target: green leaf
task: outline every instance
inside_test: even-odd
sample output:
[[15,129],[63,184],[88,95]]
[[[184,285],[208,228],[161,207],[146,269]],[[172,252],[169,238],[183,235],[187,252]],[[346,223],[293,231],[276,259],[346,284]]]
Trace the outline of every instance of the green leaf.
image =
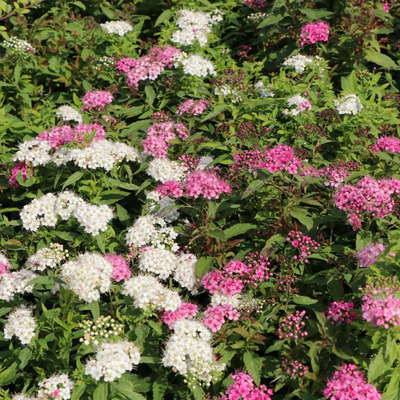
[[243,193],[242,195],[242,199],[244,199],[248,197],[265,185],[264,181],[260,180],[254,180],[256,181],[252,181]]
[[267,26],[276,24],[286,17],[285,16],[284,14],[279,14],[277,15],[271,14],[263,21],[259,24],[257,28],[259,29]]
[[313,21],[329,17],[333,15],[334,13],[330,11],[325,10],[321,10],[308,8],[300,8],[299,11],[306,15],[309,18]]
[[304,305],[309,305],[313,304],[318,303],[318,300],[314,299],[312,299],[309,297],[305,296],[295,295],[293,298],[293,300],[295,304]]
[[93,400],[108,400],[108,384],[106,383],[99,383],[93,393]]
[[377,51],[371,50],[367,50],[365,56],[366,60],[381,66],[386,69],[393,70],[399,70],[400,66],[395,63],[390,57],[384,54],[376,52]]
[[209,230],[211,231],[208,232],[208,236],[225,241],[227,239],[223,230],[217,227],[215,227]]
[[261,375],[262,361],[260,357],[255,353],[251,352],[246,352],[243,357],[244,363],[248,372],[252,377],[257,386],[261,385],[260,384]]
[[156,27],[161,24],[165,21],[169,20],[174,14],[170,9],[166,9],[160,14],[156,21],[154,25],[154,27]]
[[99,248],[104,255],[106,252],[105,244],[103,240],[102,236],[101,234],[96,236],[96,241]]
[[31,358],[32,356],[32,352],[29,348],[25,347],[19,354],[18,357],[20,360],[19,368],[22,369],[26,366],[28,362]]
[[68,186],[78,181],[83,177],[84,173],[81,171],[77,171],[69,177],[64,183],[62,187],[62,191],[63,190]]
[[115,13],[110,9],[106,7],[103,7],[102,5],[101,9],[103,14],[108,17],[108,18],[112,20],[115,19]]
[[357,233],[356,240],[356,250],[359,251],[366,247],[372,240],[372,232],[370,231],[365,231],[361,230]]
[[290,212],[291,216],[299,220],[299,222],[306,226],[307,229],[310,230],[312,229],[314,223],[312,218],[310,218],[302,208],[295,208]]
[[168,386],[168,381],[166,377],[162,375],[159,375],[157,379],[154,381],[153,386],[153,400],[163,400],[163,397],[166,390]]
[[228,239],[242,234],[245,233],[250,230],[253,229],[257,228],[257,225],[248,223],[238,223],[240,224],[236,224],[229,228],[225,230],[224,229],[225,238]]
[[75,383],[74,389],[71,396],[71,400],[79,400],[86,388],[86,384],[83,382],[78,383],[80,384]]
[[210,119],[211,119],[216,116],[222,112],[229,107],[225,104],[221,105],[219,105],[215,107],[213,111],[206,115],[201,121],[202,122],[204,122]]
[[203,256],[205,257],[200,257],[196,265],[196,274],[198,278],[202,278],[211,268],[213,264],[214,260],[214,258],[209,256]]
[[17,378],[18,374],[16,373],[17,371],[17,364],[15,361],[14,363],[0,373],[0,387],[3,386],[7,385],[11,383]]
[[75,5],[80,8],[84,10],[86,10],[86,6],[80,1],[76,1],[72,4]]
[[146,85],[145,88],[145,93],[148,100],[150,106],[152,106],[156,97],[156,94],[152,86],[148,85]]

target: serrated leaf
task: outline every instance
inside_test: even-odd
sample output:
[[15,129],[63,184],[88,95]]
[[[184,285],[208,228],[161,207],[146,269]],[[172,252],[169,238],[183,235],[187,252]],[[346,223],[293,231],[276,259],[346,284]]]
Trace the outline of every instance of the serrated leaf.
[[153,400],[162,400],[165,392],[168,386],[168,381],[165,376],[160,375],[154,382],[153,385]]
[[246,352],[243,357],[244,363],[248,372],[252,377],[257,386],[261,385],[260,384],[261,375],[262,361],[260,357],[255,353],[251,352]]
[[285,16],[284,14],[280,14],[276,15],[272,14],[262,21],[257,27],[259,29],[268,26],[276,24],[286,17]]
[[313,219],[308,216],[305,212],[304,209],[299,208],[295,208],[290,212],[291,216],[297,219],[298,219],[301,224],[305,225],[308,230],[311,230],[313,226]]
[[26,348],[22,349],[18,356],[18,357],[20,360],[19,368],[22,369],[26,366],[28,362],[31,358],[32,356],[32,352],[29,348],[25,347]]
[[3,386],[7,385],[13,382],[17,377],[17,364],[15,361],[14,363],[0,373],[0,387]]

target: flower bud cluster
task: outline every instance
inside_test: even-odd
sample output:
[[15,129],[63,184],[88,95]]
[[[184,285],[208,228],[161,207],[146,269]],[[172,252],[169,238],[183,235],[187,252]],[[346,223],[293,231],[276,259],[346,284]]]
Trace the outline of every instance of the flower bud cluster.
[[339,302],[332,302],[329,307],[324,313],[327,319],[331,321],[331,324],[342,324],[343,322],[350,323],[358,317],[358,315],[355,311],[351,312],[352,309],[354,309],[354,302],[344,302],[343,300]]
[[110,316],[100,316],[96,321],[90,320],[86,320],[78,325],[84,329],[84,334],[83,338],[80,338],[80,342],[83,342],[86,346],[92,343],[98,346],[99,342],[112,337],[121,335],[123,332],[123,325],[118,323]]
[[300,362],[296,360],[292,362],[286,367],[286,373],[293,379],[297,379],[302,377],[306,375],[308,371],[309,367],[304,365]]
[[68,250],[64,249],[63,245],[58,243],[51,243],[48,247],[38,250],[35,254],[30,256],[25,263],[25,267],[31,269],[35,271],[43,271],[49,268],[55,268],[64,261],[68,258]]
[[299,231],[294,230],[290,231],[286,240],[291,243],[293,247],[299,250],[299,255],[293,256],[293,259],[300,262],[308,263],[307,257],[311,255],[313,252],[317,251],[320,246],[320,244],[306,235]]
[[307,320],[308,316],[305,315],[306,311],[304,309],[302,312],[298,311],[283,318],[277,331],[279,339],[297,340],[308,335],[308,332],[304,330],[306,324],[303,319]]
[[1,43],[1,45],[7,49],[13,54],[17,55],[21,55],[25,58],[27,58],[29,54],[33,54],[37,51],[36,50],[31,44],[24,40],[16,38],[17,37],[12,37],[8,40],[6,40]]

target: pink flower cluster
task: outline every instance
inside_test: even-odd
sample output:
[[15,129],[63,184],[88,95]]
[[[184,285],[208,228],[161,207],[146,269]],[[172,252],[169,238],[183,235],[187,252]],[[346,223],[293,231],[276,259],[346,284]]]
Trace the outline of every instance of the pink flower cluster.
[[193,171],[196,170],[197,167],[201,159],[202,158],[194,158],[192,155],[186,154],[183,155],[178,157],[179,160],[183,162],[183,163],[189,171]]
[[354,230],[361,228],[361,220],[363,213],[369,213],[371,217],[375,217],[382,218],[389,214],[393,209],[395,204],[392,195],[400,193],[400,180],[394,179],[382,179],[377,181],[370,177],[366,176],[359,181],[356,185],[344,185],[335,193],[335,201],[336,205],[340,210],[344,210],[348,212],[348,219]]
[[308,331],[304,331],[306,323],[303,320],[303,318],[307,320],[309,318],[305,315],[306,311],[300,311],[302,312],[297,311],[282,319],[280,326],[277,331],[279,339],[292,339],[296,340],[308,335]]
[[350,312],[354,307],[354,303],[341,301],[339,302],[332,302],[329,307],[324,314],[325,314],[326,318],[331,321],[331,324],[341,324],[346,321],[347,324],[351,323],[351,321],[356,319],[358,315],[356,312]]
[[243,0],[243,1],[247,6],[255,8],[261,9],[265,8],[266,4],[266,0]]
[[178,198],[182,196],[183,194],[183,188],[181,184],[179,182],[175,181],[167,181],[163,184],[158,185],[156,189],[158,193],[159,193],[161,198],[168,196]]
[[237,130],[235,132],[235,136],[237,136],[244,144],[248,137],[252,137],[265,136],[272,131],[271,130],[271,129],[265,126],[255,127],[250,121],[241,123]]
[[11,265],[7,263],[8,264],[4,263],[1,263],[0,261],[0,275],[1,275],[7,272],[11,267]]
[[191,99],[189,99],[177,107],[176,112],[176,114],[182,115],[183,114],[188,114],[198,116],[196,115],[201,115],[210,103],[209,101],[202,99],[198,101]]
[[356,257],[359,262],[359,267],[362,268],[368,268],[378,260],[378,258],[379,254],[383,253],[386,247],[385,245],[381,243],[376,243],[378,244],[369,244],[369,245],[358,252],[357,251]]
[[283,291],[289,293],[289,294],[295,292],[296,290],[293,286],[298,279],[297,277],[293,276],[283,275],[279,275],[277,278],[278,288],[276,288],[280,291]]
[[306,235],[299,231],[293,230],[290,231],[286,240],[291,243],[292,246],[299,250],[300,254],[297,256],[296,254],[293,258],[298,261],[308,263],[307,257],[311,255],[313,251],[317,251],[320,246],[320,244]]
[[217,177],[214,173],[205,171],[194,171],[187,176],[185,183],[186,191],[186,195],[189,197],[197,198],[201,195],[207,199],[217,199],[224,193],[229,194],[231,193],[231,189],[228,183],[221,179]]
[[237,259],[226,264],[223,270],[212,271],[207,273],[202,279],[202,284],[211,294],[220,293],[228,296],[232,296],[241,292],[246,285],[257,286],[258,284],[267,280],[273,275],[269,268],[270,263],[268,258],[257,253],[251,253],[245,257],[245,264]]
[[362,167],[361,163],[352,161],[348,162],[340,161],[336,161],[330,166],[322,168],[317,171],[318,176],[327,178],[328,180],[324,182],[324,185],[327,186],[337,187],[349,176],[351,171],[358,170]]
[[312,23],[308,23],[302,27],[300,36],[299,40],[301,47],[305,44],[313,44],[320,41],[327,41],[329,34],[329,24],[321,21]]
[[397,139],[393,137],[382,137],[377,140],[377,141],[375,145],[370,147],[370,150],[378,152],[383,151],[388,151],[393,152],[400,153],[400,139]]
[[332,379],[327,382],[327,388],[323,391],[325,398],[333,400],[380,400],[382,396],[375,387],[368,383],[364,375],[361,371],[358,371],[356,365],[352,364],[340,366],[340,370],[335,372]]
[[19,184],[17,180],[17,176],[20,171],[21,173],[21,177],[24,181],[29,177],[33,176],[34,169],[32,166],[28,166],[23,160],[22,162],[18,162],[12,169],[11,172],[8,177],[9,182],[11,186],[15,188],[19,186]]
[[265,166],[268,156],[265,151],[255,150],[246,150],[242,151],[238,151],[233,157],[234,163],[229,166],[229,176],[235,176],[241,172],[246,171],[250,173],[254,172],[257,169],[262,168]]
[[396,326],[400,325],[400,300],[399,296],[400,292],[400,286],[395,278],[389,278],[385,280],[378,280],[372,285],[366,285],[363,289],[364,294],[362,307],[363,317],[366,321],[371,323],[372,327],[381,326],[387,329],[391,326]]
[[209,327],[211,331],[215,333],[220,330],[222,326],[225,322],[225,318],[229,320],[235,321],[239,320],[241,314],[238,310],[234,309],[230,304],[224,304],[208,307],[204,313],[204,317],[202,321],[205,326]]
[[177,136],[183,140],[187,139],[188,135],[188,130],[185,125],[179,123],[175,123],[171,121],[165,122],[152,124],[147,131],[147,137],[141,142],[144,148],[144,152],[153,156],[157,158],[166,158],[168,148],[172,145],[170,141],[177,138]]
[[235,381],[233,385],[228,388],[226,392],[226,395],[221,398],[221,400],[240,400],[238,399],[247,400],[271,400],[271,395],[273,395],[273,390],[267,388],[264,384],[257,387],[255,385],[252,377],[244,372],[240,372],[234,375],[231,375],[231,379]]
[[107,104],[111,103],[112,102],[114,98],[112,94],[110,93],[111,92],[98,90],[99,91],[90,92],[86,93],[83,99],[82,100],[84,104],[82,111],[86,111],[87,110],[91,111],[96,110],[103,110]]
[[112,264],[113,269],[112,273],[111,278],[118,282],[125,279],[129,279],[131,276],[131,271],[124,257],[113,254],[105,254],[104,257],[106,260]]
[[127,77],[127,82],[128,86],[137,89],[141,80],[147,80],[145,79],[155,80],[163,71],[167,67],[172,67],[174,63],[174,56],[182,52],[181,50],[171,46],[165,47],[153,47],[147,56],[143,56],[138,59],[124,58],[114,63],[118,73],[124,73]]
[[297,360],[294,360],[296,361],[290,363],[287,367],[286,369],[286,373],[292,378],[297,378],[305,376],[307,373],[309,368]]
[[[61,147],[62,145],[70,143],[81,144],[79,145],[88,146],[92,142],[96,142],[105,139],[105,133],[104,128],[97,124],[91,124],[89,125],[81,123],[74,128],[66,125],[53,127],[50,131],[45,131],[39,134],[36,139],[43,141],[46,140],[52,148],[57,149]],[[88,144],[88,139],[93,133],[95,131],[92,141]]]
[[161,319],[164,323],[168,325],[169,329],[172,330],[173,328],[173,324],[177,321],[184,318],[189,318],[193,317],[197,314],[198,310],[198,309],[197,305],[190,303],[182,303],[180,307],[177,310],[173,311],[166,311],[162,313]]

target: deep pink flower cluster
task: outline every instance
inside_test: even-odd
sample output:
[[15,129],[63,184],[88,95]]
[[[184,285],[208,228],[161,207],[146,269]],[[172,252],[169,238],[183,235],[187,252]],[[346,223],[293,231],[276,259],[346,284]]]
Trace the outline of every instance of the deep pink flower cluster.
[[173,328],[173,324],[177,321],[184,318],[190,318],[196,316],[198,309],[197,305],[190,303],[183,302],[181,305],[177,310],[173,311],[166,311],[162,313],[161,319],[164,323],[168,325],[168,326],[171,331]]
[[382,179],[377,181],[370,177],[366,176],[359,181],[356,185],[344,185],[335,193],[335,201],[336,205],[340,210],[344,210],[348,212],[348,219],[354,230],[361,228],[361,220],[363,213],[369,213],[371,217],[375,217],[382,218],[389,214],[393,210],[395,203],[391,195],[400,194],[400,180],[394,179]]
[[[96,142],[105,139],[105,131],[103,127],[97,124],[91,124],[89,125],[81,123],[74,128],[66,125],[53,127],[50,131],[45,131],[39,134],[36,139],[42,141],[46,140],[52,148],[57,149],[66,144],[71,143],[79,144],[84,146],[88,146],[92,142]],[[95,132],[94,136],[91,142],[88,144],[88,138]]]
[[[239,125],[238,129],[235,130],[235,136],[239,138],[244,144],[248,137],[252,137],[265,136],[272,131],[271,130],[271,129],[265,126],[261,126],[257,128],[257,127],[249,121],[245,122],[244,122]],[[228,127],[228,131],[229,133],[229,129]]]
[[243,1],[247,6],[255,8],[261,9],[265,8],[267,0],[244,0]]
[[291,243],[292,246],[299,250],[300,254],[297,256],[296,254],[293,258],[298,261],[308,263],[307,257],[311,255],[313,251],[317,251],[320,246],[320,244],[306,235],[299,231],[293,230],[290,231],[286,240]]
[[332,324],[341,324],[345,322],[349,324],[351,321],[356,319],[358,315],[356,312],[350,312],[354,307],[354,303],[350,302],[344,302],[343,300],[339,302],[332,302],[329,307],[324,314],[328,320],[330,320]]
[[179,160],[183,162],[183,163],[189,171],[195,171],[201,159],[199,158],[195,158],[191,155],[189,154],[185,154],[183,155],[178,157]]
[[91,111],[96,110],[103,110],[107,104],[111,103],[112,102],[114,98],[112,94],[110,93],[111,92],[98,90],[99,91],[90,92],[86,93],[83,99],[82,99],[84,106],[81,111],[85,111],[87,110]]
[[297,290],[293,287],[295,283],[298,279],[296,276],[280,275],[277,278],[278,288],[276,288],[280,291],[283,291],[288,293],[292,293],[296,291]]
[[309,368],[297,360],[295,360],[288,365],[286,369],[286,373],[292,378],[297,378],[305,376],[307,373]]
[[235,309],[229,304],[223,304],[221,305],[211,306],[207,308],[204,313],[204,317],[202,321],[205,326],[209,327],[211,331],[215,333],[220,330],[226,319],[234,321],[238,321],[241,315],[239,311]]
[[368,383],[364,375],[361,371],[358,371],[356,365],[352,364],[340,366],[340,370],[335,372],[332,379],[327,382],[327,388],[323,391],[325,398],[333,400],[380,400],[382,396],[375,387]]
[[1,275],[7,272],[11,267],[11,265],[2,263],[0,263],[0,275]]
[[363,317],[367,322],[370,322],[373,327],[382,326],[387,329],[391,326],[396,326],[400,325],[400,286],[395,277],[382,280],[376,280],[373,285],[366,285],[363,289],[364,294],[362,307]]
[[388,151],[393,152],[400,153],[400,139],[399,139],[392,137],[382,137],[377,140],[376,144],[370,147],[370,150],[378,152],[383,151]]
[[209,101],[202,99],[197,101],[192,99],[189,99],[177,107],[176,112],[176,114],[180,114],[180,115],[184,114],[197,115],[201,115],[210,103]]
[[168,181],[163,184],[158,185],[156,189],[158,193],[159,193],[161,198],[168,196],[178,198],[182,196],[183,194],[183,188],[181,184],[179,182],[175,181]]
[[230,296],[240,293],[246,285],[257,286],[258,284],[267,280],[273,275],[271,272],[269,267],[270,263],[268,258],[257,253],[251,253],[245,257],[245,263],[238,260],[234,260],[226,264],[223,270],[211,271],[206,274],[202,280],[202,284],[211,294],[220,293]]
[[368,268],[374,263],[378,260],[378,258],[379,254],[383,253],[386,247],[384,244],[380,243],[374,244],[372,243],[368,245],[368,246],[357,252],[356,257],[359,262],[359,267],[362,268]]
[[147,80],[145,79],[155,80],[163,71],[167,67],[172,67],[174,63],[174,56],[182,52],[181,50],[171,46],[165,47],[153,47],[147,56],[143,56],[137,59],[124,58],[114,64],[118,73],[124,73],[127,77],[127,82],[128,86],[137,89],[141,80]]
[[324,182],[324,185],[327,186],[337,187],[349,176],[351,171],[359,170],[362,165],[361,163],[352,161],[348,162],[340,161],[335,161],[332,165],[322,168],[317,171],[318,176],[327,178],[328,180]]
[[243,171],[246,171],[251,173],[260,168],[264,168],[268,156],[265,151],[255,150],[243,150],[238,152],[233,156],[234,164],[229,165],[229,175],[233,177],[234,176]]
[[127,263],[126,259],[124,257],[113,254],[106,254],[105,253],[104,258],[112,264],[113,270],[111,277],[113,279],[117,282],[118,282],[125,279],[129,279],[131,276],[131,271],[128,264]]
[[160,123],[156,123],[150,126],[147,132],[147,137],[141,142],[144,148],[144,152],[153,156],[157,158],[166,158],[168,148],[172,145],[170,141],[177,138],[177,136],[183,140],[187,139],[188,135],[188,130],[185,125],[179,123],[175,123],[171,121]]
[[306,324],[303,318],[307,320],[309,316],[305,316],[306,311],[304,310],[300,312],[298,311],[282,319],[280,326],[277,331],[279,339],[292,339],[296,340],[308,335],[308,332],[304,330]]
[[301,47],[305,44],[313,44],[320,41],[327,41],[329,34],[329,24],[321,21],[312,23],[308,23],[302,27],[300,36],[299,40]]
[[32,176],[34,172],[34,168],[32,166],[28,166],[23,160],[22,162],[18,162],[12,169],[8,177],[9,182],[11,186],[15,188],[19,186],[19,184],[17,180],[17,176],[20,171],[21,173],[21,177],[24,182],[27,178]]
[[252,377],[244,372],[240,372],[234,375],[231,375],[231,379],[235,381],[233,385],[228,388],[226,392],[226,395],[221,398],[221,400],[240,400],[238,399],[247,400],[271,400],[271,395],[273,395],[273,390],[267,388],[264,384],[257,387],[255,385]]
[[231,193],[231,189],[228,183],[221,179],[217,177],[214,173],[205,171],[194,171],[187,176],[185,183],[186,191],[186,195],[189,197],[197,198],[201,195],[207,199],[218,198],[224,193],[229,194]]

